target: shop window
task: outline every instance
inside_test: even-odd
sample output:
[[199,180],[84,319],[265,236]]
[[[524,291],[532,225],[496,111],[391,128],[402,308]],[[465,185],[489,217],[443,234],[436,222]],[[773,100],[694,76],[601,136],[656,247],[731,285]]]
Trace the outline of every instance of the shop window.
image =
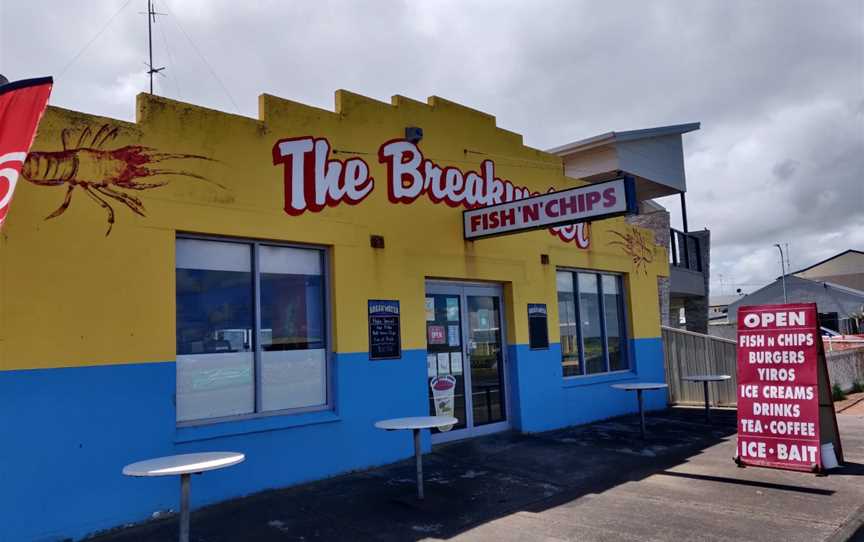
[[176,244],[177,422],[187,422],[279,411],[304,411],[324,408],[328,406],[327,334],[325,307],[324,254],[322,250],[256,243],[178,237]]
[[624,303],[621,276],[610,274],[561,270],[557,272],[556,280],[557,284],[560,337],[562,353],[562,370],[565,377],[588,375],[629,369],[626,347],[627,341],[624,317]]

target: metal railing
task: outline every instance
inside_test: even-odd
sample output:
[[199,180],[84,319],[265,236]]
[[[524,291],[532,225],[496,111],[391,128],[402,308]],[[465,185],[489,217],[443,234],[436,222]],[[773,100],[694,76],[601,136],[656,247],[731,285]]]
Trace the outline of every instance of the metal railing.
[[703,384],[684,381],[682,377],[693,375],[712,374],[725,374],[733,377],[730,381],[710,383],[710,403],[714,406],[734,406],[736,402],[736,390],[735,377],[737,370],[736,347],[735,341],[674,328],[663,326],[662,333],[665,361],[666,380],[668,384],[668,400],[670,404],[704,404]]
[[671,265],[699,272],[702,272],[702,263],[700,238],[670,227],[670,248],[669,252]]

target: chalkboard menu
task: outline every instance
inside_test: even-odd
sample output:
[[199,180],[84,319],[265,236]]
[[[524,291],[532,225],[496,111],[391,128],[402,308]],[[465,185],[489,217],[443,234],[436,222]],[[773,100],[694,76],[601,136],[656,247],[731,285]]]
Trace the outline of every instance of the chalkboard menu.
[[393,359],[401,357],[400,312],[399,300],[368,300],[369,335],[369,358],[373,360]]
[[547,308],[546,304],[532,304],[528,303],[528,310],[529,332],[529,343],[530,349],[549,349]]

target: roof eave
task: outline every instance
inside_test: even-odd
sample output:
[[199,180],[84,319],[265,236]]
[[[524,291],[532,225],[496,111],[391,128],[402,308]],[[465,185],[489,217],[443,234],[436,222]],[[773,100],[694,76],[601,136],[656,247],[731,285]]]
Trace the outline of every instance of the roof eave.
[[659,137],[673,135],[680,135],[700,129],[701,122],[690,123],[618,132],[612,131],[573,142],[557,147],[546,150],[545,152],[563,157],[572,154],[611,144],[653,137]]

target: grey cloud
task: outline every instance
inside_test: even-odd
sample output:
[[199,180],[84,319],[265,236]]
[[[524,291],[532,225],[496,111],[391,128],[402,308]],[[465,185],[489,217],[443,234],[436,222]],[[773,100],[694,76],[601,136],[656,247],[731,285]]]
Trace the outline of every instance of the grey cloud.
[[771,169],[774,176],[781,180],[789,179],[796,171],[800,165],[799,161],[791,159],[786,159],[778,163]]
[[[397,93],[421,99],[434,93],[496,115],[500,126],[524,134],[527,145],[546,148],[603,132],[701,120],[703,130],[684,136],[688,181],[688,218],[692,228],[711,227],[714,237],[712,263],[727,285],[765,282],[778,274],[775,242],[789,242],[800,267],[846,248],[864,248],[864,30],[864,2],[839,0],[816,3],[805,0],[694,2],[673,1],[415,2],[388,1],[256,2],[157,0],[157,7],[171,14],[160,18],[154,31],[157,64],[169,67],[156,84],[162,95],[233,112],[234,106],[177,24],[178,20],[229,91],[241,114],[256,116],[258,94],[265,92],[330,109],[334,89],[344,88],[384,100]],[[0,71],[13,79],[58,73],[124,2],[121,0],[76,3],[45,0],[0,1]],[[145,89],[146,25],[134,1],[56,83],[53,104],[131,120],[135,93]],[[677,197],[664,201],[680,222]]]

